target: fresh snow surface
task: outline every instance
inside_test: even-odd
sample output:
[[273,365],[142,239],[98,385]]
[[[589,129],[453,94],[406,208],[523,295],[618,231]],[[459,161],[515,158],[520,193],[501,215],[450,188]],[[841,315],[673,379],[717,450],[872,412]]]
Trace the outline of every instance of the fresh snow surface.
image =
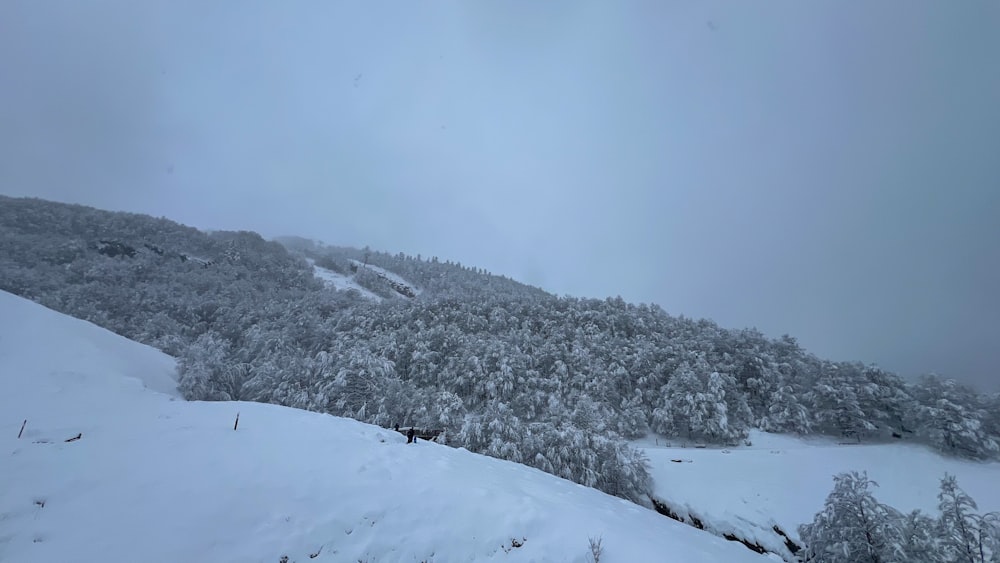
[[380,302],[382,298],[355,282],[353,278],[325,268],[316,265],[314,260],[307,259],[314,269],[314,275],[325,283],[327,287],[337,290],[357,290],[363,297]]
[[[0,562],[277,562],[286,554],[291,562],[455,562],[478,561],[588,562],[588,537],[603,538],[603,563],[668,562],[750,562],[767,560],[741,546],[660,516],[653,511],[520,465],[429,442],[408,445],[399,433],[355,421],[265,404],[188,402],[176,398],[170,378],[174,362],[156,351],[0,291],[0,509]],[[22,439],[15,437],[24,419],[29,420]],[[239,428],[232,430],[238,412]]]
[[832,489],[834,475],[853,470],[864,471],[880,485],[873,490],[878,500],[904,512],[918,509],[936,517],[940,480],[946,472],[956,476],[959,484],[977,503],[981,513],[1000,510],[1000,462],[983,463],[944,457],[921,445],[904,443],[841,445],[832,439],[799,437],[753,432],[750,437],[751,446],[728,448],[697,448],[665,447],[663,439],[648,438],[634,444],[643,448],[651,463],[656,496],[678,511],[695,516],[716,533],[734,533],[785,556],[782,539],[771,528],[776,525],[798,542],[797,525],[811,522]]
[[[67,316],[6,292],[0,291],[0,381],[4,392],[0,399],[4,404],[2,416],[15,416],[14,410],[20,412],[27,409],[16,406],[24,399],[35,397],[41,387],[56,389],[69,388],[82,378],[101,378],[100,383],[115,386],[134,385],[179,398],[176,380],[176,362],[173,358],[151,347],[137,343],[85,321]],[[42,405],[32,403],[31,407],[40,410]],[[43,378],[35,381],[36,374],[44,374]]]

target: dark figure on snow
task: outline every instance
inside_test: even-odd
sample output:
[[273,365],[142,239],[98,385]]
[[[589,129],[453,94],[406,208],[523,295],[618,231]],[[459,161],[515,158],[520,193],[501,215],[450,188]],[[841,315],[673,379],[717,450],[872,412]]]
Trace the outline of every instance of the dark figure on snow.
[[397,422],[394,426],[394,430],[398,432],[399,430],[399,425]]
[[412,427],[406,432],[407,438],[407,442],[408,444],[414,442],[415,442],[415,433],[413,428]]

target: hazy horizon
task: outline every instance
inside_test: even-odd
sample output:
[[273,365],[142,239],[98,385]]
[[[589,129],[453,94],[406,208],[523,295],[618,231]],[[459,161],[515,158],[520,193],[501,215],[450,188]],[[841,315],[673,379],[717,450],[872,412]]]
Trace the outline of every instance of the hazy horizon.
[[119,0],[55,5],[16,0],[0,5],[0,131],[0,192],[161,216],[202,229],[254,230],[269,238],[283,235],[462,262],[561,294],[657,304],[671,314],[710,319],[727,328],[755,327],[771,338],[787,333],[822,358],[876,363],[906,377],[934,371],[990,391],[1000,390],[1000,333],[993,325],[1000,311],[1000,85],[1000,4],[983,0],[951,5],[930,0],[854,5],[828,0],[807,4],[783,0],[752,6],[690,1],[442,3],[307,3],[292,5],[172,2],[137,5]]

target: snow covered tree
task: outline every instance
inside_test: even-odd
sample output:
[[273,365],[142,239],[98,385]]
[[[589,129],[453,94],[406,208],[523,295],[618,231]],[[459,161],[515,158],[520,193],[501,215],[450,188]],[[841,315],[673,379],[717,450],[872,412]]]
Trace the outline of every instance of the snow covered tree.
[[597,471],[598,479],[595,487],[607,493],[644,505],[648,504],[648,494],[652,487],[652,480],[648,472],[649,463],[644,453],[613,437],[607,438],[597,436],[591,440],[597,452]]
[[685,361],[675,371],[667,384],[663,386],[660,406],[653,411],[651,428],[655,431],[667,435],[679,435],[691,439],[705,440],[714,443],[731,443],[746,437],[751,414],[743,395],[738,392],[735,378],[712,370],[703,357],[699,357],[692,366]]
[[980,515],[976,512],[978,508],[974,500],[959,487],[955,476],[946,474],[942,480],[939,495],[939,507],[940,513],[939,528],[946,560],[967,563],[988,563],[996,559],[999,554],[993,550],[995,539],[997,535],[997,514]]
[[218,394],[222,400],[238,401],[247,400],[251,391],[249,383],[256,377],[255,368],[252,364],[244,362],[245,363],[232,364],[217,372],[217,377],[213,380],[213,384]]
[[858,394],[861,389],[859,376],[852,367],[833,364],[827,364],[809,396],[814,417],[818,426],[828,431],[836,431],[841,437],[859,439],[868,432],[876,429],[863,409]]
[[583,396],[578,400],[570,417],[574,425],[579,428],[586,431],[600,433],[606,431],[606,423],[608,416],[604,411],[601,404],[595,401],[588,396]]
[[649,430],[646,412],[643,406],[641,392],[636,388],[631,395],[622,399],[620,411],[616,421],[616,432],[629,439],[634,439],[644,436]]
[[704,414],[701,420],[702,426],[696,431],[707,440],[716,443],[724,443],[728,441],[730,436],[729,413],[728,406],[726,402],[726,392],[725,388],[726,382],[723,376],[717,372],[712,372],[707,378],[705,389],[697,398],[702,405]]
[[710,375],[710,389],[712,379],[718,379],[718,386],[723,394],[723,400],[726,408],[727,426],[721,438],[724,443],[735,443],[744,439],[749,435],[749,430],[753,425],[753,414],[747,402],[746,396],[738,390],[736,379],[731,375],[714,372]]
[[651,426],[654,431],[665,435],[684,436],[690,439],[696,435],[696,430],[700,430],[702,426],[702,421],[705,416],[705,405],[701,398],[704,390],[702,381],[689,365],[685,362],[676,370],[662,389],[660,406],[653,411],[652,422]]
[[1000,444],[986,431],[983,422],[987,415],[977,407],[977,398],[972,390],[952,380],[939,378],[935,376],[925,376],[920,379],[915,392],[918,402],[917,434],[936,448],[946,453],[978,459],[993,457],[1000,451]]
[[521,445],[523,438],[524,430],[520,420],[503,403],[495,402],[487,410],[483,418],[485,429],[487,433],[485,449],[480,453],[503,459],[520,463],[524,461],[521,451]]
[[434,417],[433,423],[448,428],[458,427],[463,422],[465,414],[465,407],[461,398],[457,394],[447,391],[439,391],[432,394],[431,399],[431,411]]
[[937,524],[934,519],[922,513],[917,509],[908,514],[901,516],[898,526],[901,540],[900,551],[901,561],[909,561],[925,563],[946,563],[937,530]]
[[762,419],[761,424],[762,429],[769,432],[788,432],[798,434],[808,434],[812,426],[811,417],[806,407],[801,402],[790,385],[782,385],[775,393],[768,410],[768,414]]
[[834,489],[826,499],[823,510],[816,515],[812,523],[800,526],[799,533],[806,546],[805,559],[819,563],[887,563],[899,560],[899,546],[903,543],[896,525],[900,516],[894,509],[877,501],[870,490],[878,484],[869,479],[865,472],[840,473],[834,477]]
[[419,385],[427,385],[433,383],[440,368],[440,358],[441,354],[438,351],[432,350],[429,342],[425,340],[420,340],[415,342],[409,355],[405,362],[406,368],[405,374],[408,379]]
[[392,362],[381,356],[364,349],[354,349],[346,366],[340,369],[332,383],[326,390],[327,394],[334,402],[335,412],[364,421],[369,421],[369,417],[375,414],[379,400],[388,378],[394,376],[394,366]]
[[868,421],[883,429],[883,434],[887,435],[894,429],[901,429],[906,413],[912,409],[914,399],[907,391],[904,381],[899,377],[883,370],[873,365],[864,367],[861,371],[858,386],[858,393],[861,409],[865,414]]
[[472,451],[498,458],[521,463],[525,461],[521,449],[524,440],[525,430],[519,418],[515,416],[507,405],[497,400],[492,400],[481,416],[471,416],[466,419],[456,437],[458,444]]
[[193,344],[186,349],[179,359],[178,371],[179,375],[179,381],[178,388],[184,397],[190,400],[231,400],[220,387],[219,381],[225,378],[225,372],[229,368],[228,361],[230,350],[230,342],[213,332],[207,332],[198,337]]
[[980,540],[983,544],[985,548],[985,553],[991,554],[989,561],[991,563],[1000,563],[1000,513],[996,512],[991,512],[981,516],[980,521]]
[[[766,415],[768,411],[768,405],[778,383],[774,367],[769,359],[766,362],[759,350],[755,350],[754,356],[745,359],[741,365],[736,367],[735,376],[741,394],[745,395],[747,403],[756,418],[760,418]],[[762,339],[762,335],[754,334]]]
[[984,413],[983,425],[983,429],[990,438],[997,442],[1000,442],[1000,393],[995,393],[992,395],[982,397],[981,402],[980,411]]
[[311,357],[290,355],[274,358],[274,367],[281,375],[280,381],[272,394],[272,401],[280,404],[318,412],[327,412],[330,401],[325,393],[328,384],[335,374],[335,360],[332,355],[325,351],[320,351]]

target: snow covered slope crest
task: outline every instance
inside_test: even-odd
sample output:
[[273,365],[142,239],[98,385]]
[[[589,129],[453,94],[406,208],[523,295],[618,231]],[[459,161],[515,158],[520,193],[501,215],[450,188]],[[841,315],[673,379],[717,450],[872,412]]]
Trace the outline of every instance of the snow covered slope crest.
[[348,291],[352,290],[356,291],[362,296],[373,301],[381,301],[382,298],[360,285],[350,276],[333,271],[316,265],[315,260],[307,258],[307,262],[312,266],[316,277],[323,281],[325,286],[337,291]]
[[479,561],[581,563],[591,560],[591,540],[602,542],[601,563],[666,562],[748,562],[765,560],[741,546],[668,519],[636,505],[526,467],[423,441],[409,446],[400,434],[359,422],[266,404],[184,402],[175,395],[172,360],[156,351],[0,291],[0,555],[2,562],[290,562],[456,562]]

